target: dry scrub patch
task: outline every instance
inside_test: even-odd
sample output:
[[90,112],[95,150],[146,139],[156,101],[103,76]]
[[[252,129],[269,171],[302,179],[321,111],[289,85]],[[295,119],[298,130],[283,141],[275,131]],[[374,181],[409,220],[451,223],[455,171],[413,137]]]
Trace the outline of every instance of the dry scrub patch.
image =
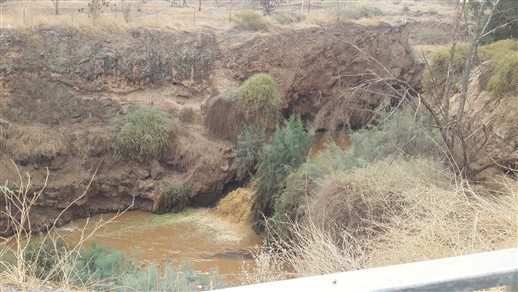
[[64,154],[68,153],[70,147],[69,142],[66,136],[58,131],[50,128],[36,125],[26,126],[21,126],[10,124],[7,128],[3,130],[5,139],[5,151],[10,154],[12,158],[17,159],[31,157],[39,157],[44,156],[50,158],[60,154]]
[[[281,236],[274,237],[262,254],[257,256],[257,261],[269,259],[268,265],[275,267],[289,266],[289,270],[295,272],[295,276],[306,276],[424,260],[513,247],[517,247],[518,224],[516,220],[518,192],[518,182],[507,181],[503,192],[474,192],[466,183],[454,182],[454,176],[437,162],[421,159],[407,161],[396,159],[376,162],[348,173],[337,174],[326,179],[315,196],[309,200],[309,222],[294,224],[291,229],[292,240],[283,240]],[[249,272],[247,280],[252,282],[268,276],[254,274]],[[279,269],[277,274],[287,270]],[[262,273],[258,269],[253,272]]]

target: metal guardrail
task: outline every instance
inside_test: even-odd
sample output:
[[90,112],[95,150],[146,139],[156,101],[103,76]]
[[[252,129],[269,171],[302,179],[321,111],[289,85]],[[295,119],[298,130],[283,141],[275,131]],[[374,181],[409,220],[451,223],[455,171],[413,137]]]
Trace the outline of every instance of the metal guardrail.
[[397,265],[361,270],[295,279],[222,289],[221,291],[233,292],[274,291],[316,291],[320,292],[329,291],[470,291],[502,286],[508,286],[508,291],[515,291],[518,287],[518,248],[490,252]]

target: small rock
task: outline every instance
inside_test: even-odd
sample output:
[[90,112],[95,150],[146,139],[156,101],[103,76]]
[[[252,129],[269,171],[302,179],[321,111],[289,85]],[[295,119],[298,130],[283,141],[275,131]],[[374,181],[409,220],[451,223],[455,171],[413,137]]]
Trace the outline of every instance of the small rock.
[[150,177],[150,173],[149,170],[141,168],[137,169],[133,169],[132,171],[140,180],[144,180]]
[[151,163],[151,176],[154,180],[158,180],[162,178],[164,173],[164,169],[160,166],[159,162],[155,160],[154,159]]
[[26,154],[20,154],[18,159],[15,160],[15,162],[19,165],[23,166],[27,166],[28,165],[30,161],[29,160],[29,156]]
[[51,160],[51,161],[49,166],[50,170],[58,170],[63,167],[63,166],[67,160],[67,157],[65,156],[58,156]]
[[151,182],[139,181],[138,187],[139,191],[143,192],[147,192],[152,190],[153,188],[154,190],[154,184]]

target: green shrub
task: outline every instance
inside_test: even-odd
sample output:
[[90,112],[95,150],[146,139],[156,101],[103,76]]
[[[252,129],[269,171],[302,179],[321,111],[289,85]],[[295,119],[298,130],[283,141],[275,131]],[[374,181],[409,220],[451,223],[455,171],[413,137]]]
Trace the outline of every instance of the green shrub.
[[239,89],[238,94],[240,99],[245,102],[243,104],[247,119],[258,117],[260,124],[265,125],[270,121],[276,119],[281,102],[281,98],[276,86],[275,82],[271,76],[263,73],[259,73],[254,75],[246,80]]
[[342,1],[332,2],[328,8],[334,13],[338,22],[350,19],[357,20],[361,18],[369,18],[377,16],[381,16],[385,14],[382,9],[373,6],[363,5],[358,5],[345,0],[340,0]]
[[24,256],[27,266],[33,266],[34,268],[30,270],[33,271],[35,277],[42,280],[59,281],[63,278],[63,272],[60,268],[64,263],[62,262],[68,250],[64,241],[56,241],[46,240],[42,242],[34,244],[29,244],[25,251]]
[[284,188],[286,178],[289,174],[300,166],[306,159],[313,142],[313,135],[306,130],[300,117],[292,116],[285,122],[285,127],[277,129],[271,142],[264,147],[259,160],[258,172],[260,176],[257,185],[256,191],[257,195],[256,200],[259,210],[267,216],[271,216],[274,210],[276,200]]
[[268,30],[268,25],[263,18],[258,12],[249,10],[251,11],[244,11],[240,12],[235,15],[235,19],[236,27],[243,30],[253,31]]
[[127,159],[142,162],[157,158],[167,143],[175,127],[171,120],[168,118],[166,113],[157,109],[147,108],[138,106],[132,107],[124,114],[115,118],[111,122],[111,133],[113,142],[111,146],[114,151],[115,157],[119,159]]
[[187,204],[189,200],[189,191],[190,189],[188,185],[184,184],[173,183],[167,182],[164,187],[163,192],[167,197],[171,199],[172,205],[175,211],[181,211]]
[[268,224],[275,236],[289,236],[289,225],[305,217],[308,203],[318,190],[320,183],[327,178],[349,172],[384,158],[395,159],[398,155],[403,158],[424,157],[435,160],[443,156],[440,148],[437,144],[441,141],[438,132],[428,127],[431,118],[420,115],[415,115],[411,108],[404,108],[388,116],[388,113],[379,117],[383,122],[378,125],[354,132],[349,135],[351,146],[345,150],[340,149],[337,145],[332,145],[315,157],[311,157],[307,162],[288,175],[285,183],[285,187],[275,201],[273,216]]
[[340,173],[345,172],[360,166],[361,161],[355,157],[351,150],[343,150],[335,144],[331,144],[323,151],[314,157],[310,157],[306,163],[302,165],[288,176],[286,180],[286,187],[276,201],[275,205],[274,214],[268,224],[270,235],[277,237],[284,237],[287,239],[291,237],[290,230],[290,225],[297,223],[306,218],[306,213],[308,200],[313,196],[321,181],[327,177],[336,175]]
[[393,114],[387,113],[388,117],[381,117],[382,121],[378,126],[371,126],[366,129],[359,130],[350,134],[351,148],[355,158],[359,160],[360,164],[364,162],[370,162],[390,156],[398,156],[413,157],[422,156],[436,158],[443,157],[440,146],[441,139],[437,130],[429,126],[432,124],[431,117],[425,114],[416,114],[412,108],[407,107],[394,112]]
[[238,177],[242,179],[253,174],[255,171],[259,158],[259,156],[265,142],[265,128],[263,127],[247,126],[241,134],[237,136],[237,146],[236,144],[237,151],[235,163],[237,169],[237,173]]
[[300,14],[283,12],[276,12],[273,17],[275,20],[277,22],[284,25],[301,22],[305,19],[305,16]]
[[122,281],[122,277],[128,274],[136,273],[137,269],[135,263],[131,260],[126,259],[122,253],[111,248],[93,243],[91,246],[85,249],[81,250],[79,258],[76,260],[73,273],[71,279],[74,284],[84,287],[94,287],[99,290],[109,290],[120,285]]

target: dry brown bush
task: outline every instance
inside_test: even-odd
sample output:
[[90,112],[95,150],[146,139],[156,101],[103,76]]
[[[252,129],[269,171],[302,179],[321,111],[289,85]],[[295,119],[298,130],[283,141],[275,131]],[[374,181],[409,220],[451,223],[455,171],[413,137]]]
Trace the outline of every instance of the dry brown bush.
[[315,119],[313,127],[316,129],[326,129],[331,132],[343,126],[350,126],[354,128],[357,128],[365,126],[371,123],[377,116],[376,108],[380,107],[383,101],[387,99],[385,95],[372,91],[354,90],[352,91],[347,91],[335,97],[324,105],[319,111]]
[[[455,180],[455,176],[438,163],[426,159],[406,160],[397,159],[380,161],[348,173],[337,174],[327,178],[314,198],[310,198],[309,219],[306,223],[293,224],[290,231],[291,241],[283,240],[284,236],[274,236],[269,248],[265,249],[256,261],[270,261],[260,265],[284,268],[274,272],[273,276],[290,271],[297,277],[418,261],[513,247],[517,247],[518,225],[516,218],[518,211],[518,180],[503,180],[502,187],[498,192],[483,189],[476,192],[467,183]],[[259,268],[245,274],[247,282],[257,282],[272,276],[259,274],[264,270]]]
[[[344,173],[329,177],[322,182],[318,191],[312,199],[309,206],[309,213],[311,220],[317,227],[330,230],[337,228],[355,235],[367,235],[371,236],[376,234],[386,227],[393,218],[408,212],[408,207],[413,206],[427,197],[432,197],[430,190],[436,189],[438,185],[447,186],[450,180],[449,172],[438,163],[427,160],[416,159],[412,160],[379,161],[365,167],[360,168],[352,172]],[[412,215],[419,215],[419,210],[412,210],[417,213]]]

